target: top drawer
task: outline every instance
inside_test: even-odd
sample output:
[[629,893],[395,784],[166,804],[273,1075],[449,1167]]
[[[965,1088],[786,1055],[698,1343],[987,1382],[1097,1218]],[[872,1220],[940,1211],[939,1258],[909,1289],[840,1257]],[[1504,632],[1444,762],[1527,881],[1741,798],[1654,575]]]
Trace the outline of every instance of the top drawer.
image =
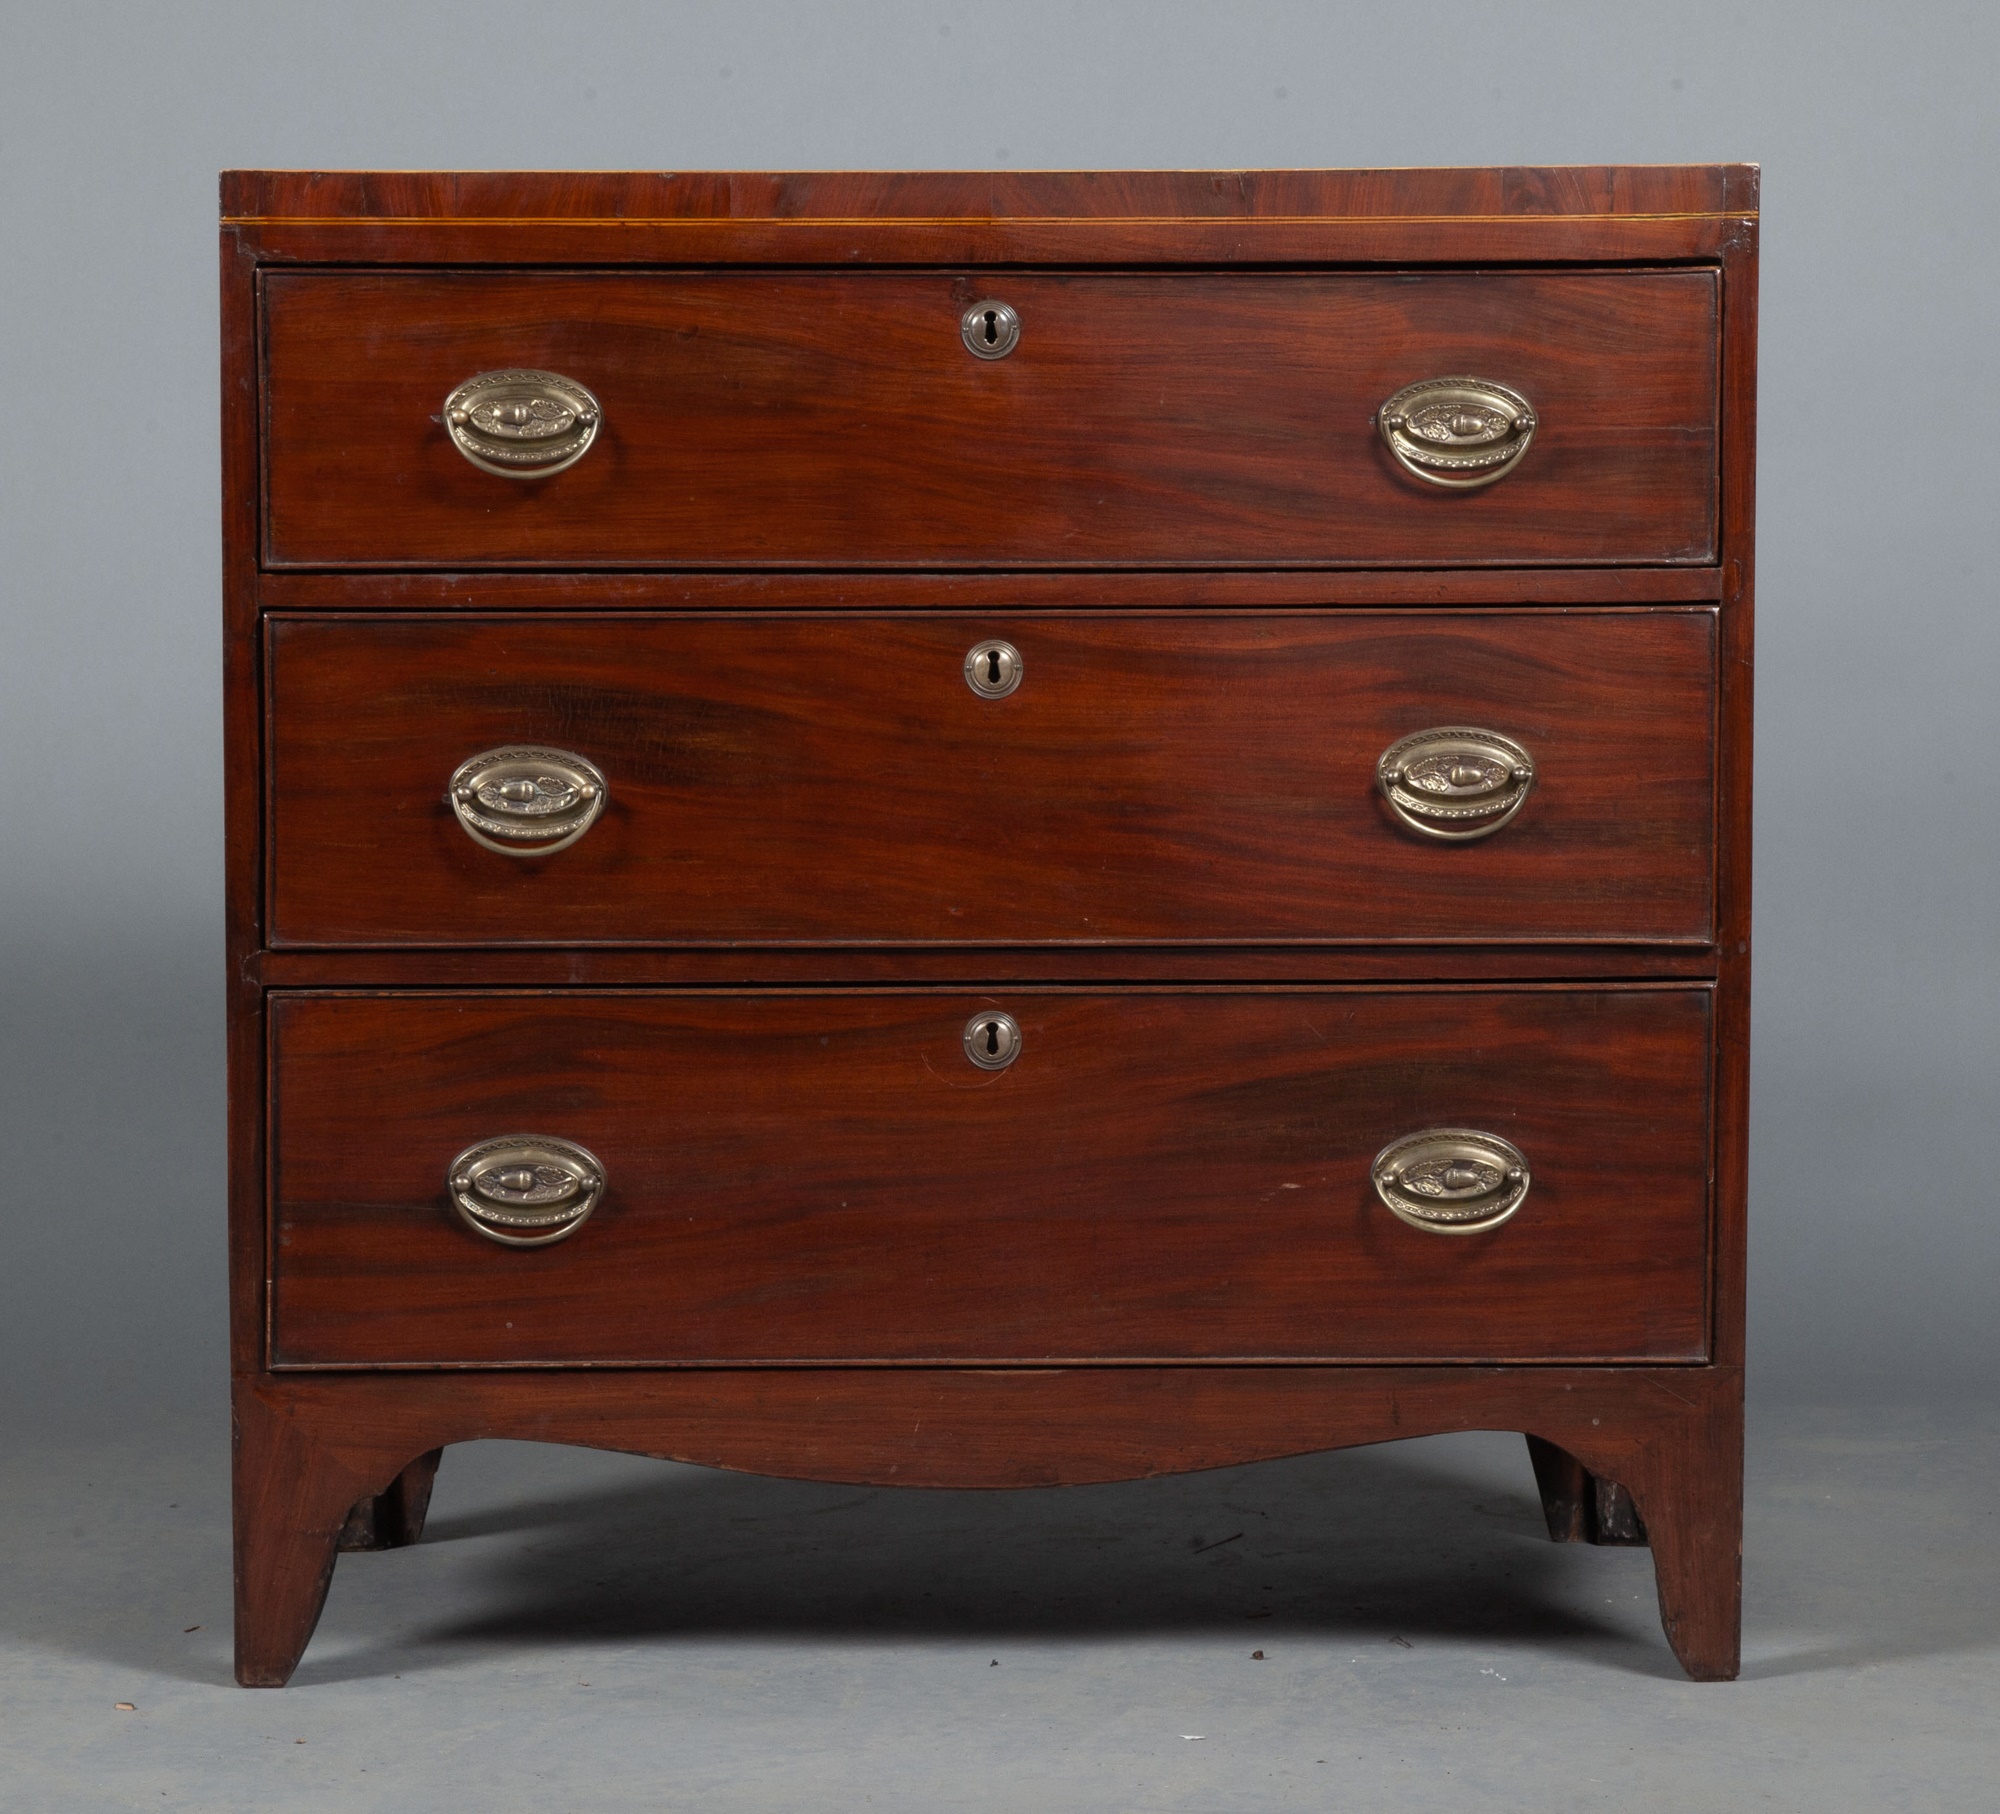
[[[278,273],[263,277],[265,560],[273,566],[841,567],[866,568],[1701,563],[1715,558],[1718,280],[1708,269],[1616,272],[1226,273],[1075,275],[1018,272]],[[480,469],[453,446],[445,398],[474,375],[508,368],[553,372],[586,388],[602,409],[595,441],[567,470],[526,480]],[[1448,491],[1404,470],[1374,427],[1381,404],[1420,380],[1466,376],[1505,387],[1533,410],[1531,442],[1491,485]],[[967,308],[991,298],[1016,311],[1020,338],[1005,358],[974,357],[960,331]]]

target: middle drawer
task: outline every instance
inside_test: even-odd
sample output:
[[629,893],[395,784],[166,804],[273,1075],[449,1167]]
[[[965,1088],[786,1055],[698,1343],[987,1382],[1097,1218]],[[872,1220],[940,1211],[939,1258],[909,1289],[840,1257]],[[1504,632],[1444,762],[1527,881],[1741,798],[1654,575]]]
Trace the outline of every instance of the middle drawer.
[[353,617],[276,615],[269,624],[269,942],[289,946],[809,943],[1707,942],[1713,895],[1713,614],[1706,610],[1507,610],[1198,616],[1185,614]]

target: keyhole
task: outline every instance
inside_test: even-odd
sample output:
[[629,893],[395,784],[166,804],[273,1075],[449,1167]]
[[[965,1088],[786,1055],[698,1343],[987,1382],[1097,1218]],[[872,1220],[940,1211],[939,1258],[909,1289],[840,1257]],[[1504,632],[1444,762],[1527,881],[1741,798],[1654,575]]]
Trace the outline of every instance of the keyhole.
[[966,682],[975,693],[985,698],[1002,698],[1014,692],[1022,683],[1023,665],[1019,651],[1011,643],[996,639],[975,644],[966,656],[963,669]]
[[1012,1017],[1002,1012],[988,1011],[974,1016],[966,1025],[963,1034],[964,1051],[969,1060],[980,1069],[997,1071],[1010,1065],[1019,1055],[1022,1041],[1019,1027]]
[[1020,319],[1012,307],[1002,301],[986,299],[974,303],[963,312],[960,323],[961,336],[968,351],[983,360],[997,360],[1006,357],[1018,342],[1021,331]]

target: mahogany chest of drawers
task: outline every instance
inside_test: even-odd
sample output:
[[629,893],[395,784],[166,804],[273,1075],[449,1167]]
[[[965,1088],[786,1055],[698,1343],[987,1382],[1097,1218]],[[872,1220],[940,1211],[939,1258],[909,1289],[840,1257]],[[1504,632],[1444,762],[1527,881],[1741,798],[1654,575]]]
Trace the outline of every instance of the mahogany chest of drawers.
[[225,175],[222,232],[237,1640],[241,1681],[282,1684],[308,1641],[338,1549],[413,1540],[443,1446],[489,1436],[568,1441],[821,1480],[990,1487],[1108,1481],[1468,1427],[1526,1432],[1553,1538],[1651,1543],[1668,1640],[1693,1676],[1737,1667],[1747,1040],[1756,171],[1716,168],[853,176]]

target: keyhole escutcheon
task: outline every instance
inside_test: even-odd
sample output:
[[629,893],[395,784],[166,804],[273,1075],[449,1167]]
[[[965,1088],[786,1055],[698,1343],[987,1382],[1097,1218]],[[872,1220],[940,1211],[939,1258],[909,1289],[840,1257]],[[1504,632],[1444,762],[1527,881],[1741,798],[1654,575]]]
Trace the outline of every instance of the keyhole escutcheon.
[[968,1059],[981,1070],[995,1071],[1006,1068],[1020,1054],[1022,1035],[1018,1024],[1011,1015],[999,1010],[984,1010],[974,1015],[966,1024],[963,1034],[963,1044]]
[[998,639],[988,639],[975,644],[965,657],[964,672],[967,685],[982,698],[1002,698],[1019,688],[1023,675],[1023,660],[1017,648],[1009,642]]
[[961,318],[961,337],[966,347],[975,357],[989,361],[1003,358],[1013,351],[1020,338],[1021,327],[1018,315],[1010,305],[994,299],[977,301],[966,309]]

